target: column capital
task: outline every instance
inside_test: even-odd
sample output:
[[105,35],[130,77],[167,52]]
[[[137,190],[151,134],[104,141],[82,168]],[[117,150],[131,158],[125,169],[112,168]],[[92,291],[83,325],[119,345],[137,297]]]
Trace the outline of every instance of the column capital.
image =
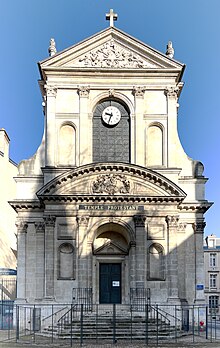
[[77,222],[80,227],[80,225],[84,226],[88,226],[89,220],[89,216],[81,215],[83,216],[77,216]]
[[203,234],[204,232],[204,231],[206,224],[204,221],[201,221],[193,223],[194,234],[195,233],[199,233]]
[[173,87],[166,87],[164,91],[164,93],[167,97],[172,98],[178,99],[177,98],[180,90],[181,89],[177,86]]
[[28,233],[27,232],[28,223],[26,221],[22,221],[22,220],[16,223],[16,225],[18,234],[24,233]]
[[178,227],[179,215],[168,215],[167,217],[166,215],[166,220],[168,227],[173,227],[177,228]]
[[144,215],[136,215],[133,217],[134,221],[135,227],[145,227],[146,216]]
[[139,98],[143,98],[145,93],[146,87],[144,86],[133,86],[133,88],[132,92],[134,96]]
[[89,84],[88,86],[78,86],[78,93],[80,97],[88,98],[89,96],[90,88]]
[[45,227],[46,226],[56,227],[55,226],[56,217],[51,215],[47,216],[46,216],[43,218],[45,223]]
[[35,222],[35,227],[36,233],[44,233],[45,231],[45,222],[41,222],[43,221],[39,222]]
[[46,96],[49,97],[56,97],[57,93],[57,87],[50,85],[44,85],[44,87],[46,91]]

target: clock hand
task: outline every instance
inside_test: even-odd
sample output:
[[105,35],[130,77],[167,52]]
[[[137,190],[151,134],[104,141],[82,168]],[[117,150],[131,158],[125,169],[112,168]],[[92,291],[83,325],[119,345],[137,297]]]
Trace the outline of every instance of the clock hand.
[[105,112],[105,116],[106,115],[112,116],[112,113],[109,113]]
[[111,114],[108,115],[110,115],[108,123],[109,124],[112,116],[113,116],[112,112]]

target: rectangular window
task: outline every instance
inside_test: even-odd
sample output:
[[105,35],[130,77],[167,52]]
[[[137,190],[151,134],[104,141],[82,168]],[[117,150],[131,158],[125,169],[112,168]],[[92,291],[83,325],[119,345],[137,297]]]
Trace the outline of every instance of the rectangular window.
[[217,296],[209,296],[209,308],[218,308],[219,301],[219,297]]
[[210,274],[210,288],[216,288],[217,284],[217,274]]
[[209,264],[210,262],[210,267],[214,267],[217,266],[217,257],[216,253],[210,253]]

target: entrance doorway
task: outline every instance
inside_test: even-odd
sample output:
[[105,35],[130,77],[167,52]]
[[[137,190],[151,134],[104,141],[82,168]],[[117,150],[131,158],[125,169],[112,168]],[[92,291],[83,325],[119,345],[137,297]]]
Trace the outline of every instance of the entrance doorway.
[[121,263],[100,263],[99,282],[99,289],[100,303],[104,304],[109,303],[121,303]]

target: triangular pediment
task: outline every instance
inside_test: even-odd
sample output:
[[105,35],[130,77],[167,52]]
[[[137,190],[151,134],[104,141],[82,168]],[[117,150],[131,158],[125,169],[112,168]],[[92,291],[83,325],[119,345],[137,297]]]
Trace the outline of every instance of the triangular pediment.
[[65,50],[60,52],[49,58],[39,63],[41,69],[43,70],[48,68],[61,69],[81,68],[86,69],[102,68],[109,69],[176,69],[181,70],[184,65],[174,60],[169,58],[164,54],[156,50],[114,27],[110,27],[95,35]]
[[97,256],[97,254],[102,255],[126,255],[128,252],[128,250],[119,245],[111,241],[108,241],[108,242],[97,248],[94,247],[93,251]]
[[59,200],[66,199],[70,200],[91,201],[102,199],[106,200],[111,199],[114,201],[118,199],[125,200],[148,199],[154,201],[166,199],[166,200],[173,199],[178,201],[182,201],[186,195],[178,186],[162,175],[154,171],[135,165],[120,163],[97,163],[83,166],[66,172],[47,183],[37,194],[40,199],[52,199]]

